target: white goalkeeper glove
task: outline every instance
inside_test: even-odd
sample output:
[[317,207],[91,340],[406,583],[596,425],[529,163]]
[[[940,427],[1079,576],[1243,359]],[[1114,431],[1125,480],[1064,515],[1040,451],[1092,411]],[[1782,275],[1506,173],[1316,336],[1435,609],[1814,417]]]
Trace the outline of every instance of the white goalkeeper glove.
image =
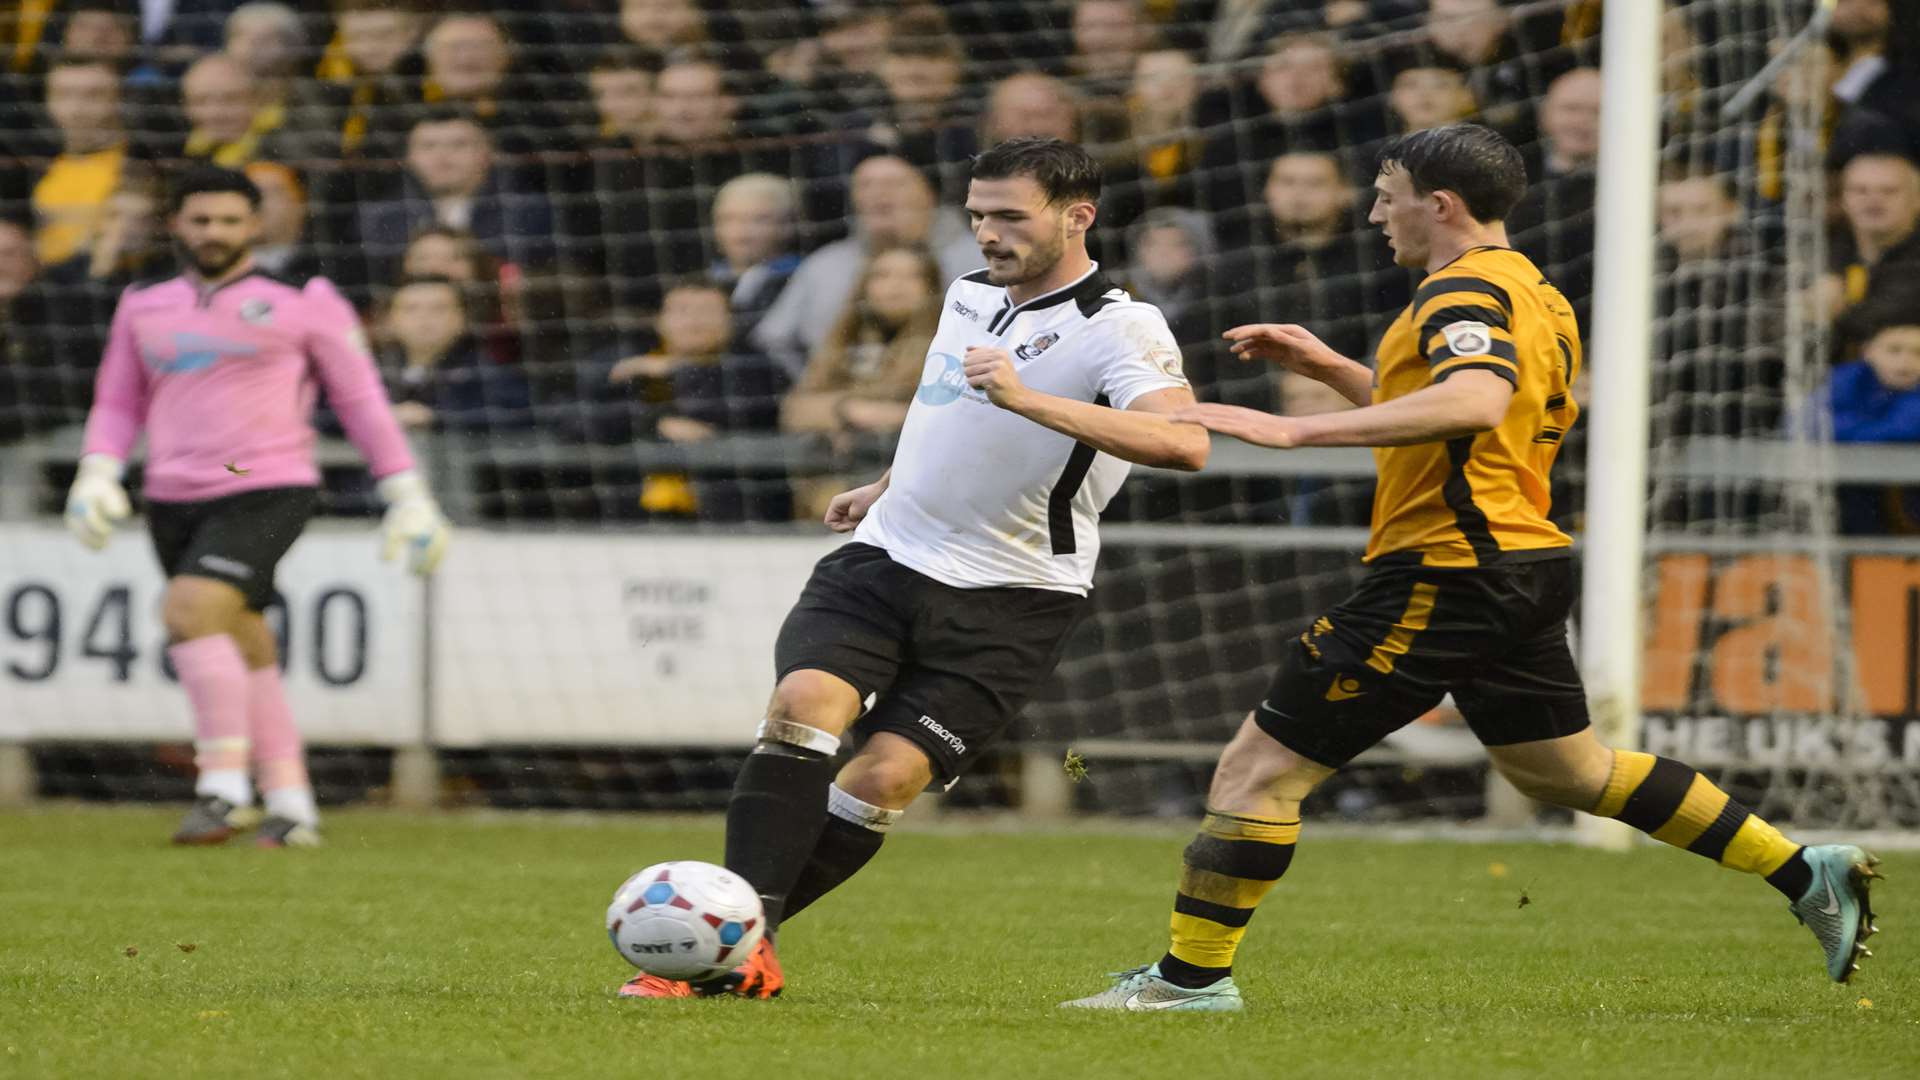
[[378,492],[388,507],[383,518],[383,559],[390,561],[405,548],[409,570],[421,576],[431,574],[443,556],[450,540],[449,524],[416,472],[410,470],[384,477],[377,485]]
[[78,471],[67,498],[64,517],[69,530],[87,547],[97,551],[103,549],[117,524],[131,515],[129,500],[121,481],[125,466],[121,460],[107,454],[96,453],[83,456],[78,465]]

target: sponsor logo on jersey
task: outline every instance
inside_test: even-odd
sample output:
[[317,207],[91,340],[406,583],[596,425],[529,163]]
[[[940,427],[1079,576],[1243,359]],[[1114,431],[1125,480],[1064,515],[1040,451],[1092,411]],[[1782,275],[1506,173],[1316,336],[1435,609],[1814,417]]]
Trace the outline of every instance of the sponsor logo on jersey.
[[265,326],[271,323],[273,311],[272,303],[263,298],[252,298],[243,302],[238,309],[238,314],[241,320],[253,325]]
[[980,316],[978,311],[958,300],[952,302],[952,310],[957,314],[969,320],[977,322]]
[[1475,321],[1458,321],[1443,327],[1442,332],[1453,355],[1458,356],[1486,355],[1490,353],[1492,340],[1490,329],[1486,324]]
[[967,383],[962,359],[949,353],[930,353],[915,395],[918,401],[929,406],[943,406],[965,397],[984,402],[985,397]]
[[963,740],[929,716],[924,715],[919,719],[919,723],[948,745],[958,754],[965,754],[966,746]]
[[159,374],[183,374],[196,372],[212,367],[223,359],[251,356],[259,352],[255,345],[191,332],[176,332],[171,338],[172,356],[151,348],[142,350],[143,359],[149,368]]
[[1036,358],[1060,339],[1059,333],[1052,331],[1044,331],[1033,336],[1025,343],[1015,349],[1015,355],[1021,359],[1030,361]]

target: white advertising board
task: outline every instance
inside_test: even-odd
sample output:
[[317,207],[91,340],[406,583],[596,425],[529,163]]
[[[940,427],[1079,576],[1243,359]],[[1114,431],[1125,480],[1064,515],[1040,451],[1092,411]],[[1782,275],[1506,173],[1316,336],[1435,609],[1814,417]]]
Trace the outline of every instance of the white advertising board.
[[[188,704],[164,660],[165,635],[158,615],[163,579],[139,520],[124,526],[103,552],[82,548],[58,523],[0,523],[0,740],[57,739],[190,740]],[[311,742],[342,744],[403,744],[417,741],[421,732],[422,605],[420,585],[402,570],[379,560],[377,533],[372,527],[315,527],[298,541],[280,566],[276,581],[285,602],[267,612],[281,637],[289,693],[301,730]]]
[[750,744],[774,682],[773,645],[779,628],[818,558],[842,542],[840,537],[672,537],[655,534],[541,535],[463,531],[434,584],[432,738],[437,745],[530,744],[728,745]]

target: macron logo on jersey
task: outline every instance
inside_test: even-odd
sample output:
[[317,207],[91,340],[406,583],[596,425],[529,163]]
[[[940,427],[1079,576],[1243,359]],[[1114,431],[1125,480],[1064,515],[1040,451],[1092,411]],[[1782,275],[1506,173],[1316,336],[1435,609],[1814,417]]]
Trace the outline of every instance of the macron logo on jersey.
[[187,374],[210,368],[226,357],[244,357],[256,355],[259,349],[251,344],[190,332],[175,332],[171,342],[173,355],[169,357],[152,349],[142,349],[142,358],[149,368],[160,374]]

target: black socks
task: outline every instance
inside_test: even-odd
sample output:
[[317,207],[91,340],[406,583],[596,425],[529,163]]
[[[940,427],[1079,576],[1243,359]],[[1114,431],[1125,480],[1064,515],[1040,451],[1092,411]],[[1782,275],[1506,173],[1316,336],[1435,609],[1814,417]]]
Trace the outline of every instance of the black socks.
[[738,776],[728,808],[724,865],[750,882],[761,896],[769,933],[777,927],[784,913],[787,898],[813,853],[821,835],[832,771],[831,757],[817,751],[764,742],[749,755]]

